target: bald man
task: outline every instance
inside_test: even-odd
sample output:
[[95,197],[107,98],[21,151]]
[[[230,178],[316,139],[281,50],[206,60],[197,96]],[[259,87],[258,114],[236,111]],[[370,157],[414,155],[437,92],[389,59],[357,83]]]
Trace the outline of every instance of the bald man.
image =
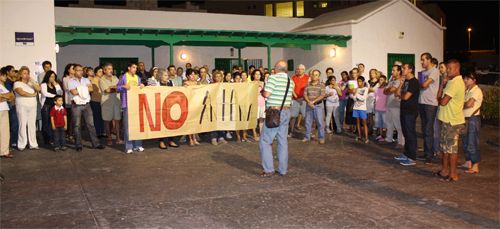
[[288,127],[291,113],[290,109],[292,102],[292,94],[295,84],[287,75],[287,64],[285,60],[281,60],[276,63],[275,68],[276,74],[270,75],[262,93],[263,97],[267,98],[266,103],[266,112],[270,109],[280,110],[280,123],[278,127],[270,128],[264,125],[259,143],[260,155],[261,157],[263,170],[260,175],[262,177],[270,177],[275,173],[273,160],[272,145],[275,138],[277,141],[277,155],[279,163],[278,170],[275,172],[282,176],[283,176],[287,173],[288,159],[288,144],[287,139]]

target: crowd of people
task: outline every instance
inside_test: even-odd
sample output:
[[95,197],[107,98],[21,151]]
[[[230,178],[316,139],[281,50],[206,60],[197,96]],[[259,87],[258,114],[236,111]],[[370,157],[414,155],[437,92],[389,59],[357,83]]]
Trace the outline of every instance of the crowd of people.
[[[0,155],[4,158],[12,158],[12,150],[39,149],[36,132],[38,120],[41,125],[43,144],[57,151],[68,150],[66,142],[73,144],[76,151],[82,151],[82,125],[85,125],[93,149],[105,149],[104,145],[124,145],[124,152],[144,151],[142,141],[129,141],[128,132],[127,92],[133,87],[165,86],[170,87],[185,87],[218,83],[245,83],[253,81],[259,82],[257,125],[250,130],[236,131],[218,131],[158,139],[158,148],[178,147],[184,143],[190,146],[200,145],[200,140],[205,139],[213,145],[226,144],[228,140],[234,138],[236,142],[250,142],[259,141],[264,170],[261,176],[267,176],[274,172],[271,143],[278,139],[279,174],[285,175],[288,157],[287,138],[299,136],[298,130],[305,128],[304,143],[315,141],[324,145],[327,136],[335,133],[351,135],[361,144],[368,144],[372,141],[382,144],[393,144],[404,153],[394,158],[407,167],[416,164],[417,159],[431,164],[438,154],[442,154],[442,170],[434,174],[448,181],[458,181],[457,166],[458,138],[462,137],[466,161],[463,165],[468,173],[478,173],[480,158],[478,145],[482,92],[476,84],[475,73],[460,74],[460,63],[455,60],[440,63],[428,53],[423,53],[420,60],[423,71],[416,74],[413,64],[396,62],[387,76],[377,69],[371,69],[365,73],[365,66],[361,63],[336,77],[334,69],[330,67],[323,72],[315,68],[307,74],[305,65],[298,65],[293,76],[289,78],[286,63],[280,60],[273,69],[251,66],[247,70],[237,65],[227,72],[220,69],[210,70],[208,66],[194,67],[188,62],[184,68],[171,65],[166,68],[153,67],[147,72],[144,62],[130,63],[122,74],[116,75],[111,63],[93,68],[68,63],[61,78],[52,69],[52,64],[48,61],[43,62],[43,72],[36,77],[32,76],[28,67],[23,66],[17,69],[10,65],[0,68],[0,123],[11,132],[0,132]],[[266,109],[280,109],[281,126],[272,128],[265,126]],[[417,155],[417,143],[416,124],[419,115],[424,142],[423,155]]]

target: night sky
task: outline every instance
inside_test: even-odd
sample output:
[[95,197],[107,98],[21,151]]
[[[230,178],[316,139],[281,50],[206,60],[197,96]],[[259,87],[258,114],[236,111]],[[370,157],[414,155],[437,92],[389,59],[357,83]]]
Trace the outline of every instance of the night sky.
[[436,1],[439,5],[446,15],[446,25],[447,29],[445,32],[446,36],[445,45],[445,51],[449,53],[465,50],[467,50],[468,38],[467,27],[472,27],[471,38],[471,49],[473,50],[498,49],[499,43],[499,2],[495,0],[496,1]]

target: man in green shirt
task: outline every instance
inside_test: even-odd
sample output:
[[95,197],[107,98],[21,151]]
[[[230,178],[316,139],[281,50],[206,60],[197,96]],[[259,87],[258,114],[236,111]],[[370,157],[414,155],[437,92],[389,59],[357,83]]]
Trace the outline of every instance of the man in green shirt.
[[[272,143],[276,137],[277,143],[277,155],[279,162],[278,170],[277,172],[282,176],[286,175],[288,163],[288,144],[287,139],[288,127],[291,113],[290,108],[292,100],[292,93],[294,89],[294,82],[287,76],[287,63],[283,60],[279,60],[275,66],[276,74],[270,75],[262,93],[263,97],[267,98],[266,104],[266,108],[276,109],[281,110],[280,115],[280,126],[273,128],[269,128],[264,124],[259,144],[260,152],[262,162],[263,172],[259,175],[262,177],[269,177],[275,173],[273,162]],[[289,84],[287,89],[288,82]]]

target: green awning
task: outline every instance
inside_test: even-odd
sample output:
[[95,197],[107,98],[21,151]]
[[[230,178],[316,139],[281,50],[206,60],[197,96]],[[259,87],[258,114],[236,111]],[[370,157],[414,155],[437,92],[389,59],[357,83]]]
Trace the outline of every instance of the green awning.
[[277,32],[243,31],[235,30],[208,30],[186,29],[158,28],[160,29],[148,28],[99,27],[63,26],[56,26],[56,41],[61,46],[76,44],[109,45],[140,45],[153,48],[165,45],[169,46],[172,45],[177,46],[181,45],[192,46],[226,46],[238,48],[253,47],[271,47],[311,49],[311,45],[336,45],[340,47],[347,47],[347,42],[352,36],[336,35],[295,33]]

